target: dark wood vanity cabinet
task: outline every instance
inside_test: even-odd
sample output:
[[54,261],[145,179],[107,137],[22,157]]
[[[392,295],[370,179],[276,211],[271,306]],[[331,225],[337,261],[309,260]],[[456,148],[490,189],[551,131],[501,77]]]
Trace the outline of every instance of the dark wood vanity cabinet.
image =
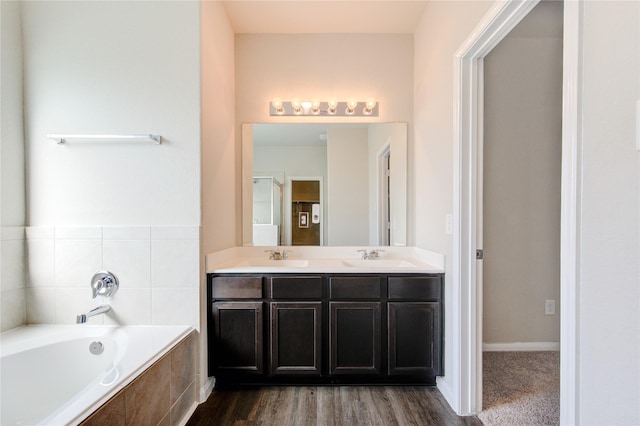
[[329,303],[330,309],[330,374],[381,374],[381,369],[381,306],[380,302],[333,302]]
[[270,326],[269,357],[270,375],[321,375],[322,345],[322,302],[270,302]]
[[212,310],[215,340],[214,351],[214,357],[216,368],[220,371],[238,371],[255,374],[263,374],[263,302],[219,302],[213,303]]
[[[389,375],[414,374],[432,376],[442,375],[442,299],[443,281],[441,276],[414,276],[410,277],[388,277],[388,318],[387,322],[388,340],[388,371]],[[426,335],[429,338],[419,338]]]
[[442,308],[443,274],[303,274],[224,275],[208,274],[208,288],[211,307],[209,318],[209,371],[222,382],[235,383],[412,383],[435,384],[435,376],[442,375]]
[[267,343],[269,350],[269,374],[273,376],[278,375],[320,375],[322,358],[322,300],[323,276],[304,276],[288,275],[286,276],[270,276],[266,278],[268,286],[270,321],[269,326],[269,339]]
[[262,374],[264,370],[263,335],[264,330],[263,293],[263,276],[230,276],[212,278],[209,287],[212,302],[209,329],[210,367],[214,366],[217,371],[239,372],[253,374]]

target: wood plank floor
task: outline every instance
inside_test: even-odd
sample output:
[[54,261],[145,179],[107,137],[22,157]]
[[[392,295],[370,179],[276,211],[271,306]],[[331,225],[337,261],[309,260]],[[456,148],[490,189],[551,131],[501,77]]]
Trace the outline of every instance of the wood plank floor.
[[216,388],[207,401],[199,406],[187,424],[192,426],[199,425],[275,425],[279,426],[292,425],[324,425],[328,426],[349,425],[458,425],[482,426],[482,422],[475,417],[458,417],[435,387],[410,386],[266,386],[264,387],[234,387]]

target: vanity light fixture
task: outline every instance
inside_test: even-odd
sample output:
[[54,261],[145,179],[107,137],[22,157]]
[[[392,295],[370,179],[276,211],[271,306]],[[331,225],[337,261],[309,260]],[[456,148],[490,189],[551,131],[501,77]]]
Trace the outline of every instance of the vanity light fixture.
[[379,104],[377,100],[370,98],[363,102],[353,98],[342,102],[332,99],[325,102],[314,99],[310,101],[301,100],[296,97],[290,101],[283,101],[279,98],[273,98],[270,103],[270,115],[273,116],[339,116],[343,117],[348,116],[359,117],[364,116],[377,117],[379,113]]

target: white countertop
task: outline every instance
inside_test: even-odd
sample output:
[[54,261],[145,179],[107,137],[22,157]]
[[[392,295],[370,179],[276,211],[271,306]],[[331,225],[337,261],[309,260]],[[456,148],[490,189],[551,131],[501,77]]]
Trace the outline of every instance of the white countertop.
[[[444,255],[415,247],[316,247],[304,246],[282,247],[237,247],[209,254],[206,258],[207,273],[360,273],[444,273]],[[285,260],[269,260],[269,250],[287,250],[289,257]],[[376,259],[362,260],[360,249],[375,250],[380,250],[380,257]]]

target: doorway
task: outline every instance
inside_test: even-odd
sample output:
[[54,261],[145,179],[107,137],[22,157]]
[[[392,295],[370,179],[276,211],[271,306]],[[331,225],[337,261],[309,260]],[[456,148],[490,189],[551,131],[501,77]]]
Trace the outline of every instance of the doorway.
[[[538,1],[524,2],[516,0],[508,0],[494,6],[475,30],[454,54],[454,180],[452,282],[452,292],[460,300],[453,318],[454,338],[461,343],[459,355],[453,362],[459,382],[455,390],[458,397],[456,401],[457,412],[462,415],[477,413],[482,405],[481,395],[482,377],[482,307],[481,288],[475,279],[482,266],[476,259],[477,240],[476,231],[478,225],[476,178],[478,174],[478,141],[482,136],[481,103],[482,85],[481,68],[482,60],[518,22],[528,14]],[[574,424],[577,417],[576,407],[578,378],[576,309],[577,303],[577,259],[579,211],[579,177],[580,173],[579,150],[580,50],[581,5],[577,2],[564,2],[563,57],[563,99],[561,191],[561,295],[560,303],[561,317],[561,357],[560,411],[562,424]]]
[[[478,210],[477,246],[483,249],[484,258],[477,274],[482,302],[482,346],[488,359],[483,362],[487,383],[483,382],[482,421],[491,425],[491,418],[502,418],[506,422],[518,423],[520,414],[526,418],[534,413],[545,413],[545,421],[559,422],[557,394],[559,382],[557,353],[545,353],[559,350],[560,322],[557,310],[560,294],[560,223],[562,128],[562,71],[563,3],[542,1],[484,57],[480,68],[483,81],[482,133],[478,145],[479,171],[477,180]],[[520,377],[516,369],[524,365],[540,366],[540,376]],[[505,388],[518,390],[523,404],[514,404]],[[501,367],[488,372],[496,359],[502,359]],[[542,409],[527,411],[531,405],[539,405]],[[534,355],[529,351],[545,351]]]
[[291,246],[317,246],[322,245],[322,215],[321,211],[322,201],[322,182],[320,178],[291,178],[289,187],[290,189],[290,213],[288,223],[288,233],[291,237]]

